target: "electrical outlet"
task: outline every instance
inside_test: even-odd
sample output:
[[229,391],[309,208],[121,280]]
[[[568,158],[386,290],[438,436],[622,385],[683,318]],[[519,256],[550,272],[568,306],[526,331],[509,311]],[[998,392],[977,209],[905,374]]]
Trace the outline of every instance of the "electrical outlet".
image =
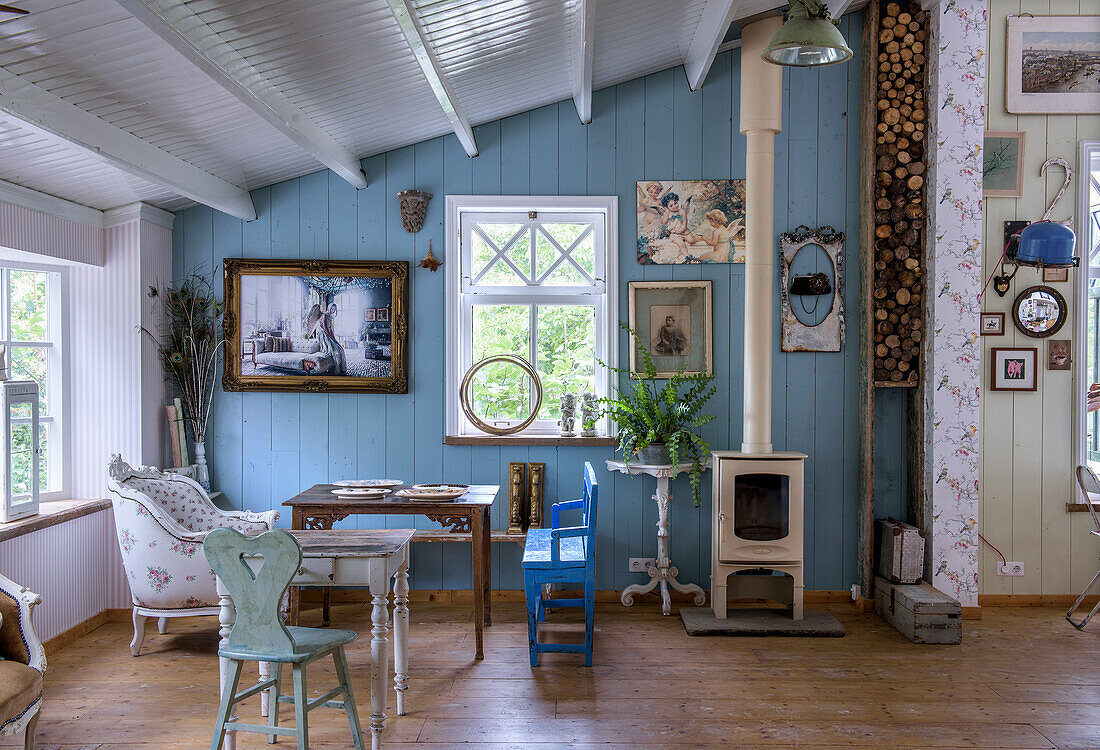
[[629,561],[628,572],[646,572],[651,567],[655,565],[655,558],[630,558]]
[[1020,562],[1011,562],[1011,561],[1004,564],[999,568],[998,575],[1005,576],[1024,576],[1024,563]]

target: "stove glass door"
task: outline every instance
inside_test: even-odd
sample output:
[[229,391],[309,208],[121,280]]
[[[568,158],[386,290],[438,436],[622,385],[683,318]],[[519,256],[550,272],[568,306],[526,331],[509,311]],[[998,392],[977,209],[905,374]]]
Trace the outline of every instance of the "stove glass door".
[[734,530],[736,537],[749,541],[773,541],[785,538],[790,533],[789,498],[789,479],[788,475],[755,473],[736,475],[734,497]]

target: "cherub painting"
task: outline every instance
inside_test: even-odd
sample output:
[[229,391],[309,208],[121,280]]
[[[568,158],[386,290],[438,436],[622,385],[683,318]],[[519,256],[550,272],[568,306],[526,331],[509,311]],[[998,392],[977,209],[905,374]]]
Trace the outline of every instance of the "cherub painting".
[[638,246],[638,263],[643,264],[667,264],[744,262],[744,216],[745,180],[655,181],[637,182]]

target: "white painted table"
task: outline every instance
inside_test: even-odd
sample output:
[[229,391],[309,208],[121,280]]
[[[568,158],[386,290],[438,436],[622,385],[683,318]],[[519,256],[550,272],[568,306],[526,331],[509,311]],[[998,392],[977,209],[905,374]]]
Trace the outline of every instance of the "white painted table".
[[662,598],[662,615],[671,615],[671,603],[668,591],[670,586],[678,592],[694,594],[694,603],[698,606],[703,606],[706,600],[704,591],[697,585],[680,583],[676,578],[679,572],[670,562],[668,549],[669,539],[668,509],[671,498],[669,483],[676,475],[689,471],[691,463],[682,463],[678,465],[650,465],[612,460],[606,460],[607,469],[630,475],[644,474],[655,477],[658,491],[652,496],[658,507],[657,557],[655,566],[649,568],[650,580],[644,584],[633,584],[625,588],[620,596],[623,606],[632,606],[635,595],[649,593],[659,586]]
[[[386,717],[388,664],[387,625],[391,622],[388,602],[389,580],[394,579],[393,625],[394,629],[394,681],[398,716],[406,713],[405,695],[408,684],[408,627],[409,623],[408,590],[409,541],[414,534],[414,530],[295,530],[291,531],[303,548],[303,563],[290,585],[311,586],[369,586],[372,598],[370,727],[373,750],[380,750]],[[219,578],[216,582],[219,597],[220,647],[225,647],[235,619],[235,606]],[[223,745],[224,750],[235,750],[236,731],[227,731]],[[228,659],[220,659],[219,695],[227,674]],[[261,693],[261,714],[267,717],[269,708],[268,690]],[[261,682],[270,676],[270,663],[260,662],[259,669]],[[263,564],[260,558],[246,558],[255,571]]]

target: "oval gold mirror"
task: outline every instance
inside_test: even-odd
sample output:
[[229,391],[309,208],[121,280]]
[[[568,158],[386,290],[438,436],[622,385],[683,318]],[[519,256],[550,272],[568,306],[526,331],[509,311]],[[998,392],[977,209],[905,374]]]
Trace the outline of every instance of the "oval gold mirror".
[[1015,299],[1012,315],[1014,323],[1021,332],[1030,337],[1041,338],[1051,336],[1061,329],[1066,320],[1068,312],[1066,302],[1062,295],[1050,286],[1036,285],[1023,290]]

